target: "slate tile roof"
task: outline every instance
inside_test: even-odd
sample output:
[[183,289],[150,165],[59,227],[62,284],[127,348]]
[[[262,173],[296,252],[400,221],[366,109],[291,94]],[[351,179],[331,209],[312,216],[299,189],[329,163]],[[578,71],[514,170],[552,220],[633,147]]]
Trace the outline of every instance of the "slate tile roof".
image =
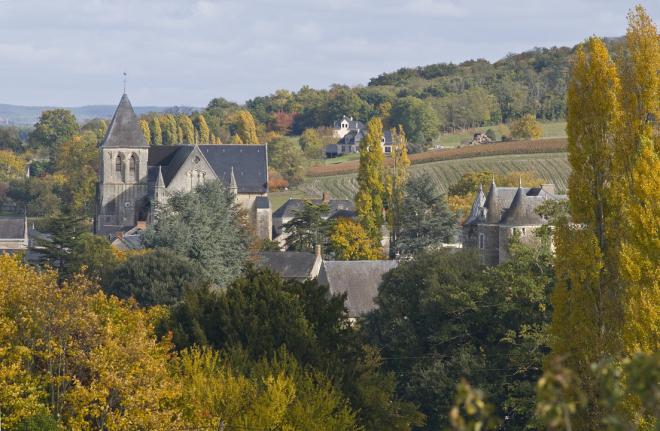
[[105,138],[102,144],[104,148],[120,147],[127,148],[146,148],[148,145],[140,128],[138,119],[132,107],[127,95],[124,93],[112,119]]
[[347,294],[346,304],[350,317],[359,317],[375,309],[376,305],[374,301],[378,293],[378,288],[382,280],[382,276],[389,271],[397,267],[399,262],[395,260],[373,260],[369,261],[324,261],[319,274],[319,283],[328,286],[332,294]]
[[0,217],[0,240],[22,240],[25,236],[26,222],[24,217]]
[[258,260],[257,264],[268,268],[275,272],[279,273],[284,278],[291,279],[304,280],[313,276],[312,271],[317,258],[314,253],[302,252],[283,252],[273,251],[271,252],[260,252],[256,255]]

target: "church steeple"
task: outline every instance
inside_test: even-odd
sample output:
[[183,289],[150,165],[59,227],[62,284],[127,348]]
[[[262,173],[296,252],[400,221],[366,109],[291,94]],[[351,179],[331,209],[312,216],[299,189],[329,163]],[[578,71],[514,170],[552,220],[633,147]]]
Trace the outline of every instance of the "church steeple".
[[239,194],[238,193],[238,189],[237,184],[234,173],[234,169],[232,165],[231,167],[230,178],[229,190],[235,195]]
[[124,93],[115,112],[102,145],[102,148],[148,148],[148,145],[140,128],[138,119],[135,113],[128,96]]

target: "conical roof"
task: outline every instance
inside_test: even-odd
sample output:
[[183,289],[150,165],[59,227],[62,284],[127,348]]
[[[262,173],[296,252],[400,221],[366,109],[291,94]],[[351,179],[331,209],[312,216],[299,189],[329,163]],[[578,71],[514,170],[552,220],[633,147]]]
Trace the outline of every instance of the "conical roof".
[[476,196],[471,208],[470,212],[466,220],[465,224],[471,224],[475,222],[479,219],[481,213],[481,209],[484,205],[486,199],[484,194],[482,185],[480,183],[479,189]]
[[485,205],[487,211],[486,218],[486,223],[498,223],[500,219],[500,213],[501,209],[499,203],[497,195],[498,189],[493,178],[490,189],[486,198]]
[[508,209],[502,218],[502,223],[511,226],[519,226],[543,224],[543,220],[541,218],[535,211],[536,207],[544,201],[544,198],[534,196],[530,197],[526,195],[526,191],[520,185]]
[[102,145],[103,148],[143,148],[148,147],[142,131],[140,127],[138,119],[129,100],[127,95],[123,94],[109,127],[105,138]]
[[165,187],[165,184],[163,179],[162,170],[162,165],[159,165],[158,168],[158,175],[155,187]]

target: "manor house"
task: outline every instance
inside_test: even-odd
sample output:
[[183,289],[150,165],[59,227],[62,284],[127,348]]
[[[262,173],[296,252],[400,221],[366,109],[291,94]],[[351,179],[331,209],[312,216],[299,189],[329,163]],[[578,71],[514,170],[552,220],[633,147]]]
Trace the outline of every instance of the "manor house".
[[536,209],[544,202],[548,200],[566,200],[568,196],[556,194],[554,184],[544,184],[538,187],[529,188],[517,187],[497,187],[494,180],[486,197],[481,186],[473,203],[470,213],[463,225],[462,232],[462,242],[464,248],[476,248],[479,252],[481,262],[487,265],[496,265],[504,262],[509,258],[508,245],[511,237],[515,234],[519,235],[522,242],[531,242],[536,241],[535,230],[541,226],[547,224],[547,220],[537,214]]
[[246,211],[258,237],[271,238],[272,220],[268,189],[267,145],[196,145],[148,146],[139,124],[138,119],[126,94],[123,94],[100,149],[99,182],[97,192],[97,205],[94,230],[99,234],[115,234],[125,232],[140,224],[153,222],[153,205],[165,203],[172,192],[188,192],[208,181],[222,181],[234,194],[236,200]]

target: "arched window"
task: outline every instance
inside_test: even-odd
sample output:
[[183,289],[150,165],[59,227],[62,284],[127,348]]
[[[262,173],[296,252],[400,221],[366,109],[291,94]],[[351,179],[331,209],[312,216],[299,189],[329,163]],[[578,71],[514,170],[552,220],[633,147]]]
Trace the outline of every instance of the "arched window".
[[130,156],[129,163],[129,177],[133,180],[137,181],[138,177],[138,173],[137,164],[138,164],[136,155],[134,154]]
[[121,173],[122,169],[122,160],[120,155],[117,155],[116,159],[115,160],[115,171],[119,173]]

